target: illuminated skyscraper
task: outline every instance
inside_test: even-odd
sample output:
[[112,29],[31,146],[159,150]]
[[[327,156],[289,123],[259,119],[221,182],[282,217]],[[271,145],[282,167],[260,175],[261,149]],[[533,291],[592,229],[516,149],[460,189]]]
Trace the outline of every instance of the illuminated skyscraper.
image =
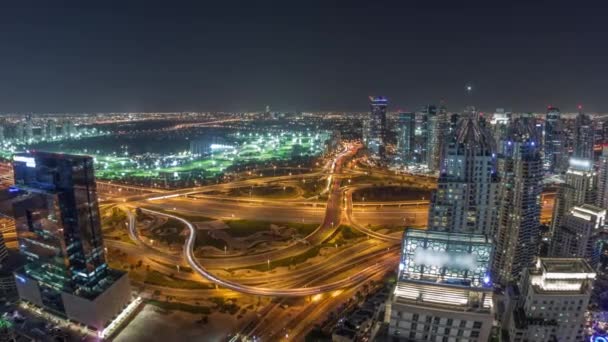
[[601,208],[608,209],[608,147],[604,147],[601,155],[599,160],[598,177],[598,182],[597,180],[598,187],[595,202],[597,206]]
[[380,96],[369,96],[370,104],[370,114],[368,128],[369,131],[367,139],[367,147],[372,157],[376,159],[384,160],[386,156],[385,152],[386,134],[386,120],[388,100],[384,97]]
[[[490,121],[490,126],[492,130],[494,139],[495,142],[499,142],[504,140],[508,131],[509,126],[512,119],[512,113],[506,111],[502,108],[497,108]],[[502,144],[497,144],[496,154],[502,154]]]
[[439,119],[436,106],[432,105],[426,105],[422,113],[425,117],[424,121],[425,125],[423,133],[424,148],[423,148],[425,155],[424,160],[429,170],[434,171],[438,170],[439,166],[440,148],[438,133],[439,133]]
[[400,113],[398,120],[399,129],[398,134],[398,147],[399,155],[402,164],[409,164],[416,161],[414,149],[415,149],[415,113],[407,112],[409,113]]
[[506,292],[513,295],[510,301],[516,302],[510,313],[508,324],[503,325],[503,329],[508,330],[510,341],[518,342],[577,341],[585,341],[585,318],[593,286],[593,282],[596,276],[595,272],[585,260],[574,258],[540,258],[535,265],[525,271],[517,290]]
[[93,168],[92,157],[37,152],[14,155],[15,184],[22,192],[13,205],[20,251],[28,260],[24,268],[15,273],[20,298],[55,313],[97,329],[102,330],[129,301],[131,297],[128,277],[125,273],[109,269],[106,263]]
[[574,158],[570,158],[569,163],[569,167],[564,176],[565,182],[559,185],[553,209],[551,228],[552,233],[560,226],[562,217],[570,211],[575,206],[580,206],[584,204],[591,204],[595,203],[597,186],[596,174],[593,168],[593,163],[589,160]]
[[382,340],[423,341],[487,341],[492,328],[494,317],[492,298],[493,294],[492,282],[489,276],[492,251],[492,242],[485,235],[425,231],[412,228],[405,230],[397,283],[385,310],[385,321],[388,325],[388,337]]
[[437,189],[433,195],[429,213],[428,229],[447,232],[485,234],[489,236],[493,235],[495,231],[497,210],[497,201],[499,181],[496,169],[496,157],[493,139],[490,131],[481,125],[477,116],[468,116],[461,120],[453,138],[449,139],[443,155]]
[[587,114],[582,111],[582,107],[579,106],[579,112],[575,120],[573,148],[574,147],[573,157],[577,158],[591,160],[593,163],[594,157],[593,149],[595,140],[593,122],[592,118]]
[[4,143],[5,139],[5,130],[4,126],[0,125],[0,143]]
[[439,170],[440,164],[443,159],[443,154],[446,146],[449,141],[450,134],[449,125],[449,118],[447,108],[445,104],[441,101],[438,111],[438,124],[437,128],[438,146],[438,157],[437,170]]
[[548,106],[545,118],[544,141],[543,147],[544,149],[544,169],[552,173],[559,173],[564,171],[567,158],[567,152],[565,148],[565,135],[563,131],[563,124],[559,108]]
[[504,153],[501,157],[499,170],[501,177],[501,185],[499,203],[497,242],[494,264],[492,268],[495,273],[495,280],[503,283],[519,277],[522,270],[532,264],[537,253],[540,230],[540,222],[542,182],[543,173],[541,152],[534,118],[530,116],[524,116],[514,120],[510,126],[506,139],[502,142]]
[[556,228],[551,244],[550,256],[555,257],[583,258],[591,264],[594,263],[592,259],[596,255],[595,250],[596,246],[595,241],[598,234],[603,232],[606,215],[606,210],[589,204],[585,204],[581,206],[575,206],[562,219],[559,227]]

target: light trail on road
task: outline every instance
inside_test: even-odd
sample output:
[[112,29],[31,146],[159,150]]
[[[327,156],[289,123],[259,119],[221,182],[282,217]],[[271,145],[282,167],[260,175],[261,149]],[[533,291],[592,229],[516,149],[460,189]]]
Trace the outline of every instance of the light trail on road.
[[254,295],[288,297],[299,297],[312,295],[336,290],[351,286],[365,280],[379,272],[386,271],[388,266],[394,266],[399,257],[373,265],[362,270],[356,274],[345,279],[322,285],[302,288],[276,289],[244,285],[231,281],[220,278],[207,271],[199,262],[194,255],[194,250],[197,231],[193,224],[183,218],[169,214],[142,208],[140,210],[153,214],[167,217],[175,219],[181,222],[188,228],[190,232],[183,251],[185,257],[189,265],[195,272],[214,283],[223,287],[239,292]]

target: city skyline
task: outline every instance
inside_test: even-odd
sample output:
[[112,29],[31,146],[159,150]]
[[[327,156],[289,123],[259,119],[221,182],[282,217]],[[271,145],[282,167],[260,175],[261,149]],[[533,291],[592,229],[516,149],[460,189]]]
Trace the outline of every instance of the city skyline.
[[66,1],[58,3],[0,4],[0,74],[0,217],[0,341],[137,341],[312,342],[607,342],[608,336],[608,103],[605,93],[608,6],[560,2],[533,3],[361,1],[244,1],[159,3],[140,0],[91,3]]

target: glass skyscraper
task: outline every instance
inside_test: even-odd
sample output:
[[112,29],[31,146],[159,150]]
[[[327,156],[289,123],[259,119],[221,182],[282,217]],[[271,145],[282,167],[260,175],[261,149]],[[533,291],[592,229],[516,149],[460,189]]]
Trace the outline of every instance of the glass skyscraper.
[[587,114],[582,111],[582,108],[579,108],[579,112],[575,119],[574,146],[573,157],[583,159],[594,161],[594,151],[595,135],[592,118]]
[[510,126],[506,139],[502,142],[504,154],[500,160],[501,190],[499,204],[497,242],[494,265],[492,268],[495,273],[495,280],[504,283],[514,279],[518,279],[523,269],[532,265],[537,254],[540,230],[540,220],[543,167],[538,131],[536,127],[536,120],[531,116],[523,116],[514,120]]
[[[15,184],[22,192],[13,205],[20,251],[27,259],[27,263],[22,270],[16,272],[17,283],[20,297],[32,303],[91,326],[103,327],[109,318],[129,300],[130,294],[127,277],[124,273],[108,269],[105,257],[92,158],[87,156],[80,156],[39,152],[18,154],[14,156],[14,170]],[[99,304],[95,299],[110,288],[114,288],[117,282],[124,283],[121,291],[111,291],[115,298],[115,305],[105,303],[104,307],[113,313],[98,314],[93,322],[76,316],[85,304],[75,302],[86,300]]]
[[386,120],[388,100],[384,97],[380,96],[369,96],[370,104],[370,113],[369,122],[367,128],[369,131],[367,135],[367,147],[372,157],[383,160],[386,156],[385,152],[386,136]]
[[563,124],[559,108],[548,106],[545,119],[544,142],[543,146],[544,150],[544,169],[552,173],[561,173],[565,168],[565,162],[567,158],[567,152],[565,148],[565,135],[563,131]]

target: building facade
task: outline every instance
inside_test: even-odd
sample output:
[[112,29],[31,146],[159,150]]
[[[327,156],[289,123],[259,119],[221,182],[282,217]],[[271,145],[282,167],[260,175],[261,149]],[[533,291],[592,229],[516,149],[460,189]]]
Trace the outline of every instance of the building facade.
[[406,165],[416,162],[415,143],[415,132],[416,118],[415,113],[408,112],[406,113],[400,113],[398,119],[399,130],[397,139],[399,156],[401,164]]
[[527,269],[519,284],[519,296],[510,317],[508,329],[510,342],[545,342],[550,341],[577,342],[585,340],[584,327],[585,315],[591,294],[593,281],[596,275],[590,265],[584,259],[570,258],[540,258],[534,266]]
[[15,155],[13,164],[15,183],[21,192],[13,204],[20,253],[27,258],[26,266],[14,273],[20,298],[54,313],[84,324],[93,329],[102,330],[131,300],[129,281],[126,273],[110,269],[106,263],[97,198],[92,157],[35,152]]
[[489,338],[493,323],[492,283],[489,274],[489,269],[492,251],[492,243],[483,235],[436,232],[407,229],[404,235],[401,262],[399,268],[397,284],[385,310],[385,321],[388,325],[388,335],[391,340],[408,341],[438,341],[485,342]]
[[560,184],[558,190],[553,209],[551,228],[551,235],[561,224],[562,217],[568,213],[574,206],[580,206],[584,204],[592,204],[596,202],[597,184],[596,174],[591,160],[572,157],[569,161],[569,166],[564,176],[564,183]]
[[581,110],[583,109],[579,107],[579,112],[575,119],[573,145],[573,157],[594,161],[594,151],[593,149],[595,141],[595,131],[592,118]]
[[429,230],[493,235],[496,226],[497,202],[499,179],[497,172],[496,154],[491,132],[481,125],[478,117],[470,116],[461,120],[454,137],[447,142],[441,164],[437,190],[433,194],[430,207],[428,225]]
[[604,147],[602,150],[602,153],[599,159],[599,164],[597,176],[597,190],[595,204],[601,208],[608,209],[608,147]]
[[551,173],[559,173],[564,171],[567,158],[567,152],[565,148],[565,135],[563,131],[563,124],[559,108],[548,106],[545,117],[544,134],[544,141],[543,145],[544,151],[544,166],[545,170]]
[[501,178],[501,185],[496,240],[496,249],[493,269],[495,273],[495,280],[502,283],[518,278],[523,269],[531,265],[538,252],[540,233],[540,221],[543,166],[542,158],[538,135],[533,117],[528,116],[515,119],[510,126],[507,138],[502,142],[504,153],[501,157],[499,171]]
[[551,242],[550,257],[582,258],[593,265],[593,260],[596,254],[596,241],[599,234],[603,231],[606,215],[606,210],[586,203],[585,205],[573,207],[568,214],[564,216],[559,227],[555,232],[554,236]]
[[366,144],[372,158],[379,160],[384,160],[386,156],[386,136],[387,114],[388,99],[381,96],[369,96],[370,104],[370,115],[367,129],[368,131]]

